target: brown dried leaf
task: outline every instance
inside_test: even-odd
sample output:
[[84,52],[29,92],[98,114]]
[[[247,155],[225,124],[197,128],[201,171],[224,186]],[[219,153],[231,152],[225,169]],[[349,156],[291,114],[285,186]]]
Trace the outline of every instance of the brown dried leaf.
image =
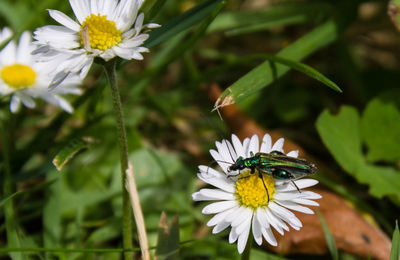
[[[389,259],[391,243],[388,237],[378,228],[371,225],[353,208],[348,205],[342,198],[331,192],[319,189],[310,189],[322,195],[322,199],[318,201],[320,205],[318,208],[323,216],[335,240],[338,249],[345,252],[365,258],[371,257],[375,259]],[[277,247],[268,246],[270,250],[280,253],[289,254],[324,254],[328,252],[328,248],[324,236],[323,230],[317,215],[309,215],[301,213],[295,213],[304,224],[300,231],[291,230],[282,236],[275,232],[275,234],[279,243]],[[223,117],[234,133],[242,139],[257,134],[260,138],[267,132],[255,123],[256,122],[249,118],[234,105],[221,107],[221,112]],[[285,138],[285,151],[299,150],[300,157],[309,157],[304,153],[300,147],[293,142]],[[222,92],[217,84],[213,84],[209,90],[209,95],[212,100],[217,100]],[[283,136],[274,131],[268,131],[274,141]]]

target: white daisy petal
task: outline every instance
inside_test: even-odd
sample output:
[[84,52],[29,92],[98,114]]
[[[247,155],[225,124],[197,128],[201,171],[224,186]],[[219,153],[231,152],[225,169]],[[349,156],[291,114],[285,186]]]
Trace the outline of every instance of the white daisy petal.
[[257,218],[258,217],[253,216],[252,229],[252,231],[254,239],[258,245],[261,245],[262,243],[262,230],[261,232],[262,227]]
[[231,183],[227,182],[223,179],[209,178],[204,178],[200,175],[198,175],[199,179],[222,190],[233,193],[235,190],[235,186]]
[[200,194],[201,194],[208,197],[211,200],[234,200],[235,198],[234,194],[220,190],[221,189],[202,189],[200,190]]
[[266,153],[270,153],[271,151],[272,140],[270,135],[269,134],[265,134],[263,138],[260,150],[260,152]]
[[227,223],[230,225],[230,222],[226,221],[225,220],[226,217],[234,212],[237,208],[232,208],[230,209],[225,211],[217,214],[213,217],[207,222],[207,226],[213,226],[218,224],[222,222]]
[[223,222],[221,222],[214,226],[214,227],[212,231],[213,235],[214,234],[218,233],[224,230],[231,225],[230,224],[230,223],[222,221]]
[[251,223],[251,219],[249,219],[249,220],[246,224],[245,230],[240,234],[238,238],[238,242],[237,246],[238,248],[238,252],[241,254],[244,250],[246,246],[249,235]]
[[286,208],[296,211],[301,212],[307,214],[314,214],[314,212],[309,208],[302,206],[301,206],[296,203],[294,203],[290,201],[276,201],[278,204]]
[[229,240],[228,240],[230,244],[231,244],[237,241],[239,234],[236,233],[234,228],[232,228],[229,235]]
[[299,151],[297,150],[293,150],[293,151],[288,152],[290,153],[285,154],[290,157],[294,157],[297,158],[299,153]]
[[281,138],[277,140],[274,144],[271,149],[271,151],[276,151],[283,152],[284,138]]
[[77,32],[80,31],[80,25],[78,24],[62,12],[55,10],[47,10],[49,11],[49,15],[56,21],[62,25],[72,30]]
[[250,157],[252,152],[254,154],[255,154],[259,152],[259,140],[257,135],[253,135],[250,141],[248,150],[247,157]]
[[202,211],[203,214],[213,214],[221,212],[225,210],[227,210],[236,206],[238,204],[234,201],[223,201],[219,202],[215,202],[204,207]]
[[11,97],[10,106],[10,111],[13,113],[17,112],[19,110],[21,101],[20,102],[20,98],[16,95],[14,95]]
[[239,139],[236,135],[232,134],[232,141],[235,151],[237,155],[237,156],[246,157],[245,152],[241,143]]
[[265,239],[269,244],[273,246],[277,246],[277,242],[275,237],[272,232],[270,228],[263,228],[261,229],[262,233],[262,234]]

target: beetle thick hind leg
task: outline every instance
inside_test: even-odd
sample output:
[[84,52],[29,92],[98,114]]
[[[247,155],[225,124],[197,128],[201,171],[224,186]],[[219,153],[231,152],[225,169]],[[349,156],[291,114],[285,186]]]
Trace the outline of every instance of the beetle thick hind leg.
[[267,194],[268,202],[269,204],[270,198],[268,188],[267,188],[265,183],[263,177],[262,173],[259,172],[259,177],[261,178],[262,182]]

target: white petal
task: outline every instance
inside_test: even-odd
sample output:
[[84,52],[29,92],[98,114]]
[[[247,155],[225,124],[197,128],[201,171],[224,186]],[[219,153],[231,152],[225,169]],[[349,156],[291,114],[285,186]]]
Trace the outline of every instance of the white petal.
[[261,145],[260,152],[266,153],[270,153],[271,151],[272,140],[270,135],[269,134],[265,134],[263,138],[262,144]]
[[202,213],[205,214],[213,214],[221,212],[237,206],[237,203],[234,201],[220,201],[222,202],[217,202],[210,204],[203,208]]
[[232,223],[231,222],[232,227],[237,227],[237,232],[240,233],[240,232],[238,227],[249,219],[251,219],[251,218],[253,214],[252,210],[248,208],[244,208],[244,209],[241,214],[236,216]]
[[296,199],[294,199],[293,202],[305,205],[312,206],[319,206],[319,203],[312,200],[300,198]]
[[241,143],[239,139],[236,135],[232,134],[232,142],[236,153],[238,157],[240,156],[242,157],[246,157],[245,152]]
[[198,174],[198,177],[203,181],[218,188],[228,192],[233,193],[235,192],[235,187],[233,183],[229,182],[226,181],[226,180],[214,178],[204,178],[202,175]]
[[294,157],[297,158],[299,153],[299,151],[297,150],[293,150],[293,151],[288,152],[290,153],[285,154],[290,157]]
[[266,214],[269,222],[271,226],[275,228],[275,230],[282,235],[284,234],[283,230],[289,231],[289,227],[278,217],[273,214],[269,209],[266,209]]
[[247,224],[245,230],[239,235],[238,240],[237,246],[238,248],[238,252],[241,254],[244,250],[246,246],[250,230],[251,223],[251,219],[245,224]]
[[21,91],[20,93],[17,93],[22,102],[26,107],[30,108],[34,108],[35,106],[35,102],[32,97],[24,94],[23,95]]
[[229,240],[228,240],[230,244],[234,243],[237,239],[239,235],[239,234],[236,233],[234,228],[232,228],[229,235]]
[[[90,13],[89,5],[89,1],[87,0],[69,0],[71,7],[76,17],[80,24],[84,23],[83,22]],[[109,0],[111,1],[109,2],[115,2],[113,1]]]
[[277,201],[278,204],[289,209],[300,212],[307,214],[314,214],[314,213],[311,209],[297,204],[290,201]]
[[260,148],[259,144],[259,140],[257,135],[253,135],[250,141],[249,145],[248,154],[247,152],[247,157],[250,157],[252,152],[254,154],[255,154],[259,152],[259,148]]
[[201,189],[200,192],[203,195],[208,197],[212,200],[233,200],[235,199],[235,195],[233,193],[229,193],[218,189]]
[[10,104],[10,111],[13,113],[17,112],[19,110],[21,101],[20,102],[20,98],[16,95],[14,95],[11,97]]
[[271,151],[277,151],[284,152],[283,149],[284,142],[284,138],[281,138],[277,140],[273,146],[272,145]]
[[270,228],[264,228],[260,231],[262,231],[263,236],[268,243],[273,246],[277,246],[277,242],[275,237],[272,232]]
[[78,24],[73,20],[69,17],[63,13],[59,11],[55,10],[47,10],[49,11],[49,15],[56,21],[62,25],[74,31],[79,32],[80,30],[80,25]]
[[222,221],[223,222],[221,222],[216,225],[215,226],[212,231],[213,235],[214,234],[218,233],[224,230],[228,227],[229,227],[230,223]]
[[234,213],[237,208],[232,208],[230,209],[217,214],[213,217],[207,222],[207,226],[213,226],[218,224],[219,223],[223,222],[228,223],[229,226],[230,224],[230,222],[229,221],[225,221],[225,218],[229,215]]
[[225,160],[225,158],[223,158],[221,154],[220,154],[216,151],[211,149],[210,151],[209,151],[211,155],[221,168],[222,168],[224,172],[227,172],[229,166],[233,164],[232,163]]
[[33,43],[32,45],[31,33],[27,31],[24,31],[19,40],[18,46],[16,52],[16,62],[21,64],[25,64],[31,67],[32,61],[32,57],[30,53],[31,53],[34,48]]
[[262,229],[261,225],[258,220],[257,217],[253,216],[252,225],[252,230],[253,236],[257,244],[260,245],[262,244],[262,233],[261,229]]
[[241,216],[244,216],[246,213],[246,208],[239,206],[238,206],[232,214],[226,216],[225,221],[232,223],[234,220]]
[[[311,179],[299,179],[301,180],[296,180],[294,181],[298,187],[300,189],[301,189],[313,186],[317,184],[318,182],[317,180]],[[297,190],[297,188],[290,182],[285,182],[275,187],[277,191],[281,192],[286,191],[290,191]]]

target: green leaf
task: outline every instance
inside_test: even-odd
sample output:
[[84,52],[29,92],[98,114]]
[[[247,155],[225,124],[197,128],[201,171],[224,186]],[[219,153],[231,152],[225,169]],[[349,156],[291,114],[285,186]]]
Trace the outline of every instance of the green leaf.
[[[276,77],[274,77],[274,72],[270,65],[270,61],[267,60],[253,69],[230,86],[220,96],[221,100],[225,99],[231,101],[230,103],[236,103],[246,98],[252,94],[271,84],[278,78],[282,76],[290,70],[290,67],[280,64],[276,64]],[[300,61],[312,53],[335,40],[338,35],[338,26],[334,20],[329,20],[304,36],[278,53],[276,56],[289,59],[293,61]]]
[[267,7],[267,8],[248,11],[240,11],[226,12],[219,15],[215,21],[210,26],[208,32],[211,33],[217,31],[225,31],[229,35],[247,32],[253,32],[273,27],[293,24],[297,24],[316,20],[321,18],[331,12],[331,5],[324,3],[310,3],[306,4],[302,3],[283,3],[281,4]]
[[366,162],[362,153],[362,146],[360,132],[360,119],[355,108],[343,106],[338,115],[332,115],[326,109],[320,116],[317,121],[317,129],[322,140],[325,145],[342,168],[348,173],[355,177],[359,182],[370,186],[369,193],[379,198],[387,195],[396,201],[400,201],[400,173],[393,168],[389,167],[371,165]]
[[68,143],[65,147],[60,150],[53,160],[53,164],[56,166],[57,170],[61,171],[64,166],[80,151],[83,149],[88,148],[89,144],[89,142],[82,139],[74,139]]
[[358,113],[354,108],[347,106],[343,106],[337,115],[330,114],[328,110],[325,110],[319,117],[316,124],[317,129],[321,137],[323,142],[332,154],[338,163],[348,172],[356,172],[356,171],[363,160],[361,140],[359,131],[360,127],[360,121]]
[[157,259],[163,260],[172,259],[178,259],[179,253],[178,255],[179,249],[179,219],[178,215],[175,215],[172,220],[170,225],[168,225],[167,215],[163,212],[161,216],[158,233],[158,240],[157,244],[156,253]]
[[2,207],[7,201],[11,199],[17,195],[18,195],[22,192],[16,192],[12,194],[11,194],[0,200],[0,207]]
[[291,60],[277,56],[270,55],[266,55],[264,54],[265,59],[278,63],[285,65],[293,69],[303,73],[316,80],[319,81],[329,87],[336,91],[341,92],[343,91],[332,81],[319,72],[313,68],[305,64]]
[[216,7],[225,0],[207,0],[186,12],[180,15],[161,27],[151,32],[148,40],[144,43],[144,47],[151,48],[173,37],[179,33],[189,28],[195,24],[201,21],[206,17],[213,12]]
[[392,240],[392,245],[390,257],[390,260],[398,260],[400,256],[400,235],[398,225],[398,223],[396,219],[395,229],[393,233]]
[[325,238],[331,255],[333,260],[338,260],[339,258],[338,251],[333,237],[322,215],[319,211],[318,209],[316,212],[318,216],[322,226],[324,233]]
[[383,161],[394,162],[400,159],[400,151],[399,147],[400,141],[400,112],[394,104],[380,99],[374,99],[369,103],[364,111],[361,123],[361,131],[363,139],[368,148],[367,159],[372,162],[379,161]]

